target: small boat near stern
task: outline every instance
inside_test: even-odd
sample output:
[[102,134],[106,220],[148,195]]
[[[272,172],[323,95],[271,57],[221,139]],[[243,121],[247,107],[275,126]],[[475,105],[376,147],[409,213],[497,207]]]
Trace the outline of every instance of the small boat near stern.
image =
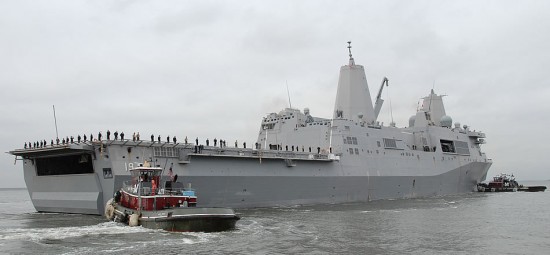
[[130,170],[132,177],[130,181],[124,183],[123,187],[115,193],[114,197],[107,202],[105,209],[105,215],[108,220],[125,223],[131,226],[141,226],[154,229],[163,229],[167,231],[188,232],[214,232],[234,229],[236,224],[240,217],[236,215],[233,209],[227,208],[205,207],[197,207],[197,197],[194,190],[189,185],[186,189],[181,182],[167,181],[161,188],[159,184],[163,168],[144,165]]
[[477,184],[477,192],[514,192],[518,191],[531,192],[543,192],[546,190],[546,186],[529,186],[519,185],[514,176],[515,175],[501,174],[494,177],[493,176],[493,180],[488,183],[481,183]]

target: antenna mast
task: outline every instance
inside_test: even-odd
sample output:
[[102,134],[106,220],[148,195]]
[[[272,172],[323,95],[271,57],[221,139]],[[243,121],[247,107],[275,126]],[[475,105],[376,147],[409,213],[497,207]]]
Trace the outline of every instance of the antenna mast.
[[389,93],[388,89],[387,91],[386,89],[387,96],[389,100],[390,111],[390,115],[391,119],[390,126],[395,127],[395,123],[393,117],[393,113],[391,99]]
[[53,105],[54,122],[55,123],[56,135],[56,139],[58,139],[58,130],[56,118],[55,105]]
[[286,81],[287,95],[288,95],[289,105],[292,110],[291,100],[288,86],[288,81]]
[[348,46],[347,46],[349,54],[349,64],[350,66],[355,65],[354,60],[352,56],[351,50],[352,46],[351,45],[351,41],[346,42],[348,43]]

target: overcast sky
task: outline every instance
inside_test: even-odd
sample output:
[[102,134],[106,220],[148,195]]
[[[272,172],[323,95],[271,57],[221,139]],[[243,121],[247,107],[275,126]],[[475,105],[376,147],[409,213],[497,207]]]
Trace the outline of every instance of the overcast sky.
[[[455,121],[487,133],[487,144],[482,148],[494,162],[488,177],[501,172],[513,173],[521,180],[550,179],[550,149],[546,143],[550,140],[550,88],[549,84],[550,50],[550,1],[218,1],[43,1],[1,0],[0,5],[0,61],[1,115],[0,150],[4,152],[23,147],[24,142],[56,138],[52,104],[56,109],[59,135],[63,137],[117,130],[129,136],[138,130],[146,139],[150,134],[204,139],[209,138],[255,142],[262,117],[267,113],[279,111],[288,106],[286,83],[289,87],[293,108],[309,107],[313,116],[328,118],[332,116],[340,66],[348,64],[347,41],[351,39],[356,63],[365,66],[371,94],[375,96],[382,78],[387,75],[391,83],[383,95],[386,101],[380,114],[381,122],[390,123],[390,100],[395,122],[401,127],[408,125],[408,118],[415,113],[419,99],[435,88],[436,93],[449,95],[444,98],[447,114]],[[21,160],[14,166],[14,156],[4,153],[0,157],[0,187],[24,187]]]

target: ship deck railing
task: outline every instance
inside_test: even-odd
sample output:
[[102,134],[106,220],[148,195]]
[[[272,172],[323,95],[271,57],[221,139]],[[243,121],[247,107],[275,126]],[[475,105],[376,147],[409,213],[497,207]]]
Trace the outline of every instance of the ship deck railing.
[[[324,161],[328,162],[338,160],[340,156],[330,153],[328,149],[324,149],[319,152],[297,151],[278,150],[245,148],[212,146],[198,146],[194,144],[185,143],[154,142],[141,140],[137,141],[127,140],[95,140],[92,142],[88,141],[79,143],[77,142],[61,145],[47,146],[43,148],[32,148],[10,151],[11,154],[19,156],[40,156],[43,154],[52,154],[93,152],[95,147],[101,154],[106,146],[128,146],[162,148],[171,148],[177,151],[177,155],[173,155],[180,158],[180,162],[186,162],[190,156],[233,157],[261,159],[275,159],[292,160],[315,161]],[[156,156],[163,157],[162,155],[154,155]],[[199,147],[203,148],[198,151]]]
[[187,158],[191,156],[227,157],[243,158],[264,159],[283,159],[313,161],[331,161],[340,159],[333,154],[323,152],[319,153],[295,151],[268,150],[262,149],[237,148],[231,147],[226,147],[222,148],[216,147],[205,147],[201,150],[195,150],[194,145],[193,147],[180,149],[180,158]]

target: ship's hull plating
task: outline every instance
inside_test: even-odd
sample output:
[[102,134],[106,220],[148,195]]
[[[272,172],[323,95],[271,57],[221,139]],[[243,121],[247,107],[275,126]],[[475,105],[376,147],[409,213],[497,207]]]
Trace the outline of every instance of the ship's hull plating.
[[[335,175],[326,172],[342,167],[337,162],[313,163],[312,167],[325,174],[316,175],[280,174],[261,175],[264,170],[259,164],[253,169],[244,169],[246,163],[239,167],[239,161],[231,160],[231,170],[226,170],[226,175],[218,175],[203,169],[208,175],[202,175],[193,171],[180,170],[180,181],[184,183],[192,183],[192,187],[197,190],[199,207],[232,207],[237,208],[282,206],[333,203],[356,202],[394,198],[410,198],[454,194],[474,191],[477,183],[484,179],[491,164],[490,162],[472,162],[441,174],[430,176],[385,176],[371,175],[355,176]],[[34,166],[27,163],[24,167],[28,190],[32,201],[37,211],[46,212],[58,212],[92,214],[103,214],[105,201],[112,197],[113,192],[121,187],[122,182],[131,179],[122,169],[122,174],[114,174],[112,179],[103,180],[103,173],[97,173],[87,174],[51,176],[36,176]],[[259,173],[255,176],[248,174],[227,174],[237,169],[243,172],[253,171]],[[281,172],[288,171],[301,172],[300,167],[280,167]]]

